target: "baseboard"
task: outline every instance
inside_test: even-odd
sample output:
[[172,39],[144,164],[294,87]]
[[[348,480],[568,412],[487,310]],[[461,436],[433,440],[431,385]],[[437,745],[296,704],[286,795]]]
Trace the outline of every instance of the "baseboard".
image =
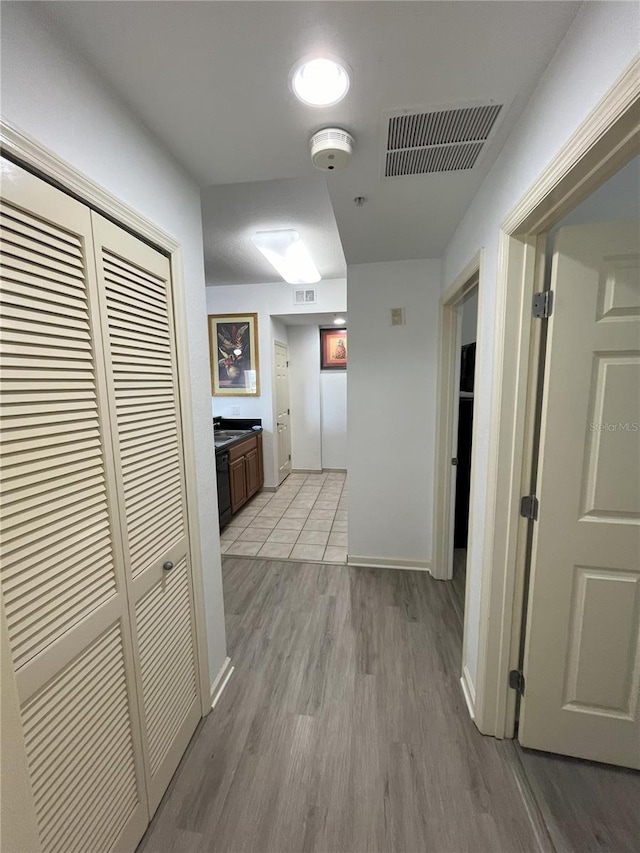
[[460,681],[463,694],[471,719],[475,721],[475,690],[468,671],[467,667],[463,665],[463,672]]
[[263,486],[260,491],[275,492],[276,492],[279,487],[277,486]]
[[210,687],[211,708],[213,709],[218,701],[234,669],[234,668],[231,664],[231,658],[227,656],[221,668]]
[[385,568],[416,571],[425,571],[430,572],[431,568],[431,561],[412,561],[397,559],[391,559],[366,556],[357,556],[349,554],[347,558],[348,565],[375,568]]
[[334,473],[342,473],[347,474],[347,468],[322,468],[320,469],[292,469],[291,474],[311,474]]

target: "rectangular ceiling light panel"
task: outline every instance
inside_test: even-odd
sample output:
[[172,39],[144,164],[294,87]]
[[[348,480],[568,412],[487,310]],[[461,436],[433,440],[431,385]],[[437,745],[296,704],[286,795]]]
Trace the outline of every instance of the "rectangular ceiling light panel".
[[384,177],[395,177],[472,169],[493,129],[503,106],[498,104],[486,105],[391,116],[388,123],[385,168]]
[[255,232],[251,238],[252,242],[286,282],[296,285],[319,282],[321,277],[309,252],[298,232],[294,229],[282,229],[280,230]]

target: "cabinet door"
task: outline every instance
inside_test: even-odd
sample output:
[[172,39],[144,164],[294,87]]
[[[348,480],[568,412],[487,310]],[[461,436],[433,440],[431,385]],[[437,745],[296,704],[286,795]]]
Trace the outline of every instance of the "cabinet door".
[[259,464],[258,453],[257,449],[253,449],[246,454],[245,459],[246,472],[247,494],[247,498],[248,498],[255,494],[260,487]]
[[105,391],[106,377],[100,342],[100,322],[89,209],[4,159],[0,270],[2,398],[0,447],[3,529],[0,553],[2,592],[21,714],[21,722],[41,846],[44,851],[133,850],[148,822],[139,719],[120,530],[116,504],[116,474],[109,436],[111,430]]
[[263,451],[263,447],[262,434],[258,433],[256,437],[257,439],[258,464],[259,474],[259,488],[262,488],[264,484],[264,470]]
[[231,496],[232,512],[236,512],[247,500],[246,473],[245,457],[244,456],[230,463],[229,469],[231,492]]
[[101,303],[115,461],[119,472],[119,493],[125,548],[125,566],[136,661],[139,702],[141,708],[143,743],[150,812],[154,813],[201,716],[192,584],[188,538],[180,410],[169,259],[95,213],[92,217]]

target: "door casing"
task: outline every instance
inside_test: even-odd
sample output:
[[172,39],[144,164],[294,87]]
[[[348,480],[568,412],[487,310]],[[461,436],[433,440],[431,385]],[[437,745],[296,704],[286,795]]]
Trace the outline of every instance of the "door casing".
[[[481,335],[482,300],[483,296],[481,281],[482,277],[483,255],[482,249],[447,289],[440,300],[440,333],[437,394],[434,522],[433,520],[434,539],[431,574],[438,579],[450,580],[452,576],[453,532],[452,514],[453,510],[452,458],[455,454],[456,439],[457,413],[455,404],[458,398],[456,386],[459,357],[459,309],[464,299],[474,288],[478,288],[478,335]],[[481,349],[477,341],[476,351],[478,359]],[[471,493],[474,493],[473,464]],[[481,370],[476,369],[476,380],[481,374]]]
[[204,717],[211,709],[211,689],[209,669],[206,618],[205,614],[201,543],[196,480],[196,466],[193,430],[191,391],[187,342],[187,329],[183,251],[181,245],[164,231],[34,139],[6,121],[0,119],[0,150],[7,156],[50,182],[161,251],[169,258],[173,288],[177,365],[183,435],[188,531],[194,593],[197,665],[200,684],[201,712]]
[[[483,250],[481,250],[447,289],[440,300],[440,334],[438,372],[436,424],[435,492],[433,521],[434,540],[431,574],[438,579],[451,580],[453,576],[454,524],[455,492],[453,478],[455,470],[451,461],[456,454],[458,413],[457,405],[458,395],[456,384],[459,373],[460,348],[459,344],[461,320],[460,310],[463,300],[476,288],[478,292],[478,307],[475,378],[474,382],[475,394],[483,385],[481,377],[488,375],[481,367],[481,337],[484,290],[482,282],[483,274]],[[472,453],[467,554],[467,567],[474,553],[472,520],[474,515],[473,500],[477,490],[476,468]],[[461,685],[470,713],[474,713],[474,689],[467,665],[468,652],[465,648],[463,655]],[[469,600],[470,571],[466,571],[465,601]],[[472,429],[472,447],[476,445],[477,418],[474,418]],[[466,622],[468,612],[465,607],[463,639],[468,637]]]
[[[482,561],[479,636],[475,693],[466,699],[480,732],[502,738],[515,736],[516,692],[509,687],[509,671],[518,665],[527,543],[527,521],[519,516],[519,498],[529,491],[533,450],[533,417],[539,355],[539,334],[531,315],[531,302],[539,281],[546,232],[640,151],[640,56],[628,67],[500,225],[495,309],[496,323],[492,370],[491,425],[486,491],[486,532]],[[468,662],[466,656],[462,663],[463,678]]]
[[[197,669],[199,682],[200,710],[203,717],[211,711],[211,699],[219,690],[218,685],[230,662],[228,656],[214,684],[210,686],[206,617],[205,613],[201,542],[196,481],[196,468],[188,355],[183,251],[179,243],[151,222],[30,136],[4,120],[0,120],[0,153],[112,220],[164,253],[169,259],[174,298],[177,368],[183,436],[184,468],[189,541],[194,599]],[[39,847],[32,788],[28,781],[15,787],[10,805],[2,798],[3,825],[8,830],[2,835],[8,849],[24,849],[25,839],[29,839],[27,846],[35,852]],[[13,713],[6,715],[3,710],[3,721],[10,724],[2,732],[3,748],[7,742],[12,744],[12,757],[17,767],[26,766],[21,719]],[[15,700],[13,685],[7,687],[10,704]],[[12,812],[10,821],[3,821],[9,808]],[[3,633],[6,629],[3,610],[2,615]],[[3,659],[3,668],[11,664]]]

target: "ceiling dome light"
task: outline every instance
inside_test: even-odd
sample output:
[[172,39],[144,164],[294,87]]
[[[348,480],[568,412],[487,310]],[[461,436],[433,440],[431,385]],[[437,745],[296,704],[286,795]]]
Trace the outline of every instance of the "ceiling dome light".
[[337,325],[342,325],[346,323],[345,318],[341,317],[336,317],[333,322]]
[[327,58],[315,58],[302,60],[294,66],[291,76],[291,86],[294,93],[299,100],[308,105],[315,106],[328,106],[336,104],[343,99],[349,90],[350,78],[345,65],[335,60]]

